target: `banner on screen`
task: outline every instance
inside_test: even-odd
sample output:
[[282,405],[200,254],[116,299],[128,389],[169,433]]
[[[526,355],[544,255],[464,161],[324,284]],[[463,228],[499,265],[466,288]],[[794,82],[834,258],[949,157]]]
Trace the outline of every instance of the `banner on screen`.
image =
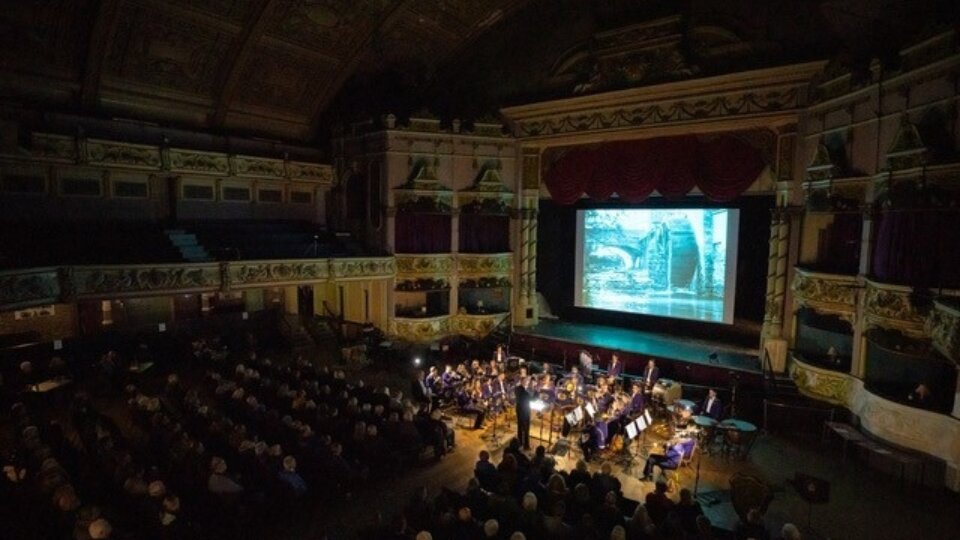
[[582,307],[729,324],[733,324],[739,210],[719,208],[670,209],[601,209],[579,210],[577,216],[575,304]]

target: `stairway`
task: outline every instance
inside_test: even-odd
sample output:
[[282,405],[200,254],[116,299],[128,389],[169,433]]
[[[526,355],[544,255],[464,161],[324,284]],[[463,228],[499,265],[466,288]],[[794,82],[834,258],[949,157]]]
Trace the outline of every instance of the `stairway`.
[[184,260],[191,262],[211,262],[213,259],[202,245],[200,245],[195,234],[190,233],[182,229],[167,229],[165,232],[172,245],[179,250]]
[[281,321],[280,330],[282,335],[289,345],[293,353],[298,354],[311,353],[316,350],[316,344],[313,339],[307,331],[302,325],[298,314],[283,314]]

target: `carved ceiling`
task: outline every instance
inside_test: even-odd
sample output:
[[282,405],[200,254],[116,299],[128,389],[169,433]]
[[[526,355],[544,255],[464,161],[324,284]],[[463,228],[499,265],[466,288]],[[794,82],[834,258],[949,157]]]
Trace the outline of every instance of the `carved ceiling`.
[[[309,0],[0,0],[0,106],[124,118],[217,133],[241,133],[302,142],[316,140],[321,126],[398,106],[412,111],[428,103],[434,113],[481,116],[510,101],[568,95],[611,88],[624,84],[643,84],[793,60],[798,56],[832,52],[837,44],[888,40],[898,21],[919,12],[917,5],[950,3],[946,0],[724,0],[690,0],[680,3],[670,0]],[[637,38],[629,29],[639,23],[645,48],[624,52]],[[644,23],[677,15],[670,24],[648,27]]]
[[127,117],[202,129],[245,132],[292,140],[308,140],[315,134],[317,119],[353,72],[403,65],[425,57],[436,65],[446,61],[471,40],[527,1],[517,0],[0,0],[0,95],[5,101],[85,113]]

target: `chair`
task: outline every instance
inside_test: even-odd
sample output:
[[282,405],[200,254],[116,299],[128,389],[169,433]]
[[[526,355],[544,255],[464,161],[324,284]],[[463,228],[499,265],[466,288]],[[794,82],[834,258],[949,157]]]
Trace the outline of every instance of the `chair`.
[[668,492],[673,492],[678,491],[680,480],[680,468],[685,467],[689,467],[692,461],[694,455],[697,449],[697,443],[696,439],[691,439],[683,444],[683,453],[680,461],[677,467],[673,468],[666,468],[661,466],[661,475],[666,481],[668,488]]

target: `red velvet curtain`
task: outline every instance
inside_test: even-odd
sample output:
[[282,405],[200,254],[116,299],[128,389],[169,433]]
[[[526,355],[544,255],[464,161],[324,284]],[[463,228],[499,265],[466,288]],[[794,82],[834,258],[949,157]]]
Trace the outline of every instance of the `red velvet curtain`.
[[667,198],[681,198],[696,186],[709,198],[718,201],[727,201],[735,198],[748,188],[762,171],[764,163],[758,151],[735,137],[726,136],[703,142],[693,135],[643,140],[614,142],[591,148],[575,148],[558,160],[546,174],[545,182],[553,200],[559,204],[573,204],[584,194],[594,199],[604,200],[616,193],[627,202],[641,202],[655,190]]
[[510,220],[509,216],[485,214],[461,213],[459,220],[459,251],[463,253],[501,253],[510,251],[509,243],[510,239],[509,232]]
[[396,218],[395,245],[393,250],[397,253],[447,253],[451,251],[451,216],[444,214],[425,214],[410,212],[398,212]]
[[880,281],[923,288],[960,288],[960,228],[956,225],[960,217],[960,211],[953,209],[930,209],[926,210],[897,210],[884,212],[879,215],[873,254],[872,274]]

